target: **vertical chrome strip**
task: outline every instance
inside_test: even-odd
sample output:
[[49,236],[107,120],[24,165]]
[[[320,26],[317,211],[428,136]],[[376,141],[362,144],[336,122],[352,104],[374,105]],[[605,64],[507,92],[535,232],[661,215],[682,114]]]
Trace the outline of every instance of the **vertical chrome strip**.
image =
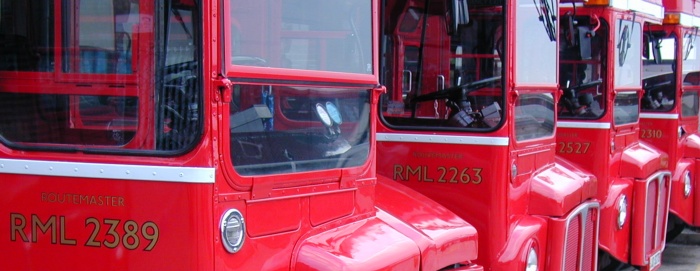
[[[594,208],[599,209],[600,203],[593,201],[584,202],[579,206],[573,210],[567,218],[565,222],[566,227],[564,237],[564,241],[568,240],[570,225],[573,219],[577,216],[582,216],[580,232],[581,230],[580,240],[581,246],[579,255],[577,255],[579,262],[579,271],[582,267],[583,257],[583,249],[585,234],[585,225],[583,217],[587,218],[589,213],[590,213],[590,209]],[[564,244],[561,262],[561,270],[563,271],[566,266],[566,258],[567,254],[566,248],[566,244]],[[597,253],[592,253],[593,257],[597,259]],[[598,240],[598,236],[595,236],[594,240]],[[594,260],[593,264],[597,264]],[[596,221],[598,224],[599,222],[597,219]],[[596,235],[598,234],[596,231]],[[597,244],[596,247],[597,250]]]

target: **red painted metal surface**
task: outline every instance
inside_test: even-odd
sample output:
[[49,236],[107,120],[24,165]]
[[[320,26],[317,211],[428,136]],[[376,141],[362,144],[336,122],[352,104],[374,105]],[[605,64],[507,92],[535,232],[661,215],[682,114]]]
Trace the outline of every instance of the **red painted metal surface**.
[[[634,67],[628,71],[620,68],[641,55],[627,55],[626,62],[623,57],[630,52],[619,52],[617,44],[622,42],[626,30],[637,35],[632,42],[641,48],[641,26],[646,24],[660,24],[661,18],[654,11],[661,10],[660,1],[644,1],[648,8],[632,7],[636,11],[633,15],[628,9],[618,9],[611,7],[578,4],[575,11],[569,6],[564,6],[560,12],[572,18],[581,22],[576,31],[596,31],[595,35],[580,36],[580,41],[589,43],[591,56],[584,60],[561,53],[562,63],[570,64],[569,68],[585,68],[585,76],[576,80],[588,80],[601,79],[598,84],[579,89],[577,95],[590,95],[594,102],[586,105],[595,115],[560,114],[557,128],[558,153],[570,161],[593,173],[598,178],[597,197],[601,204],[600,248],[619,260],[646,269],[650,268],[650,259],[664,248],[665,233],[670,187],[669,157],[663,150],[640,140],[640,122],[633,118],[626,121],[624,95],[632,95],[630,100],[637,99],[632,96],[642,88],[641,76]],[[622,226],[618,225],[619,204],[623,197],[627,200],[626,217]],[[629,105],[630,111],[640,111],[636,102]],[[588,66],[573,66],[574,62]],[[563,80],[561,86],[568,88]],[[601,62],[607,68],[601,69]],[[630,78],[638,78],[632,81],[626,81]],[[563,31],[573,31],[565,27]]]
[[[538,270],[567,270],[566,262],[578,270],[595,270],[599,215],[599,205],[594,199],[597,187],[596,178],[586,171],[556,157],[554,136],[538,129],[520,126],[547,120],[547,115],[530,118],[523,116],[529,105],[550,113],[554,121],[554,109],[545,107],[548,103],[554,107],[555,80],[548,81],[539,74],[528,74],[515,68],[527,66],[529,44],[552,46],[551,50],[536,51],[548,65],[542,69],[556,74],[556,42],[551,42],[531,6],[507,9],[492,3],[478,3],[470,6],[471,30],[448,36],[440,3],[425,12],[423,3],[410,1],[387,1],[386,9],[382,13],[385,17],[387,45],[383,53],[387,58],[384,81],[388,92],[382,100],[377,139],[377,173],[417,191],[436,201],[473,225],[479,233],[479,253],[476,262],[488,270],[524,270],[530,249],[537,251]],[[451,95],[430,100],[431,95],[452,91],[461,82],[469,88],[469,81],[485,80],[485,86],[465,96],[476,112],[496,102],[500,107],[500,120],[470,125],[472,120],[466,117],[457,126],[453,121],[455,112],[463,109],[447,108],[451,102],[466,100]],[[412,106],[410,98],[413,94],[415,99],[428,102]],[[516,1],[505,1],[504,6],[517,7]],[[424,58],[418,51],[422,43]],[[532,96],[536,102],[526,103]],[[567,240],[572,242],[567,250]],[[425,22],[421,16],[429,16]],[[463,72],[459,65],[467,67]],[[528,36],[528,42],[521,41]]]
[[[375,170],[375,133],[378,96],[378,55],[367,52],[368,62],[361,72],[330,72],[318,69],[291,69],[280,67],[262,67],[220,62],[224,59],[235,59],[227,48],[251,47],[261,53],[273,53],[239,42],[232,28],[250,26],[257,33],[271,32],[270,40],[280,35],[271,25],[246,25],[259,14],[273,17],[264,22],[281,24],[281,3],[256,1],[247,14],[232,19],[232,9],[244,6],[226,1],[169,1],[166,7],[145,0],[126,3],[140,8],[106,5],[117,10],[88,18],[93,22],[141,20],[132,29],[133,58],[131,74],[111,74],[106,70],[87,74],[88,66],[102,66],[101,60],[90,61],[77,49],[61,55],[64,44],[80,41],[79,29],[91,29],[72,12],[93,10],[62,1],[28,1],[34,10],[56,11],[55,22],[37,31],[57,32],[47,51],[56,50],[54,62],[43,63],[52,69],[25,71],[23,66],[0,65],[0,91],[3,116],[0,121],[0,218],[0,267],[10,270],[313,270],[325,269],[372,270],[484,270],[474,263],[478,250],[476,229],[453,212],[417,192],[385,179],[378,179]],[[292,119],[285,110],[295,109],[296,116],[308,116],[308,112],[293,103],[303,99],[335,100],[354,99],[361,105],[347,109],[358,118],[335,124],[340,134],[357,127],[367,144],[353,143],[355,148],[336,160],[335,152],[309,162],[300,160],[333,136],[316,142],[309,140],[321,126],[315,114],[305,122]],[[231,130],[233,113],[240,104],[249,107],[259,103],[261,85],[273,89],[277,134],[293,134],[294,129],[309,129],[303,140],[280,142],[272,138],[257,146]],[[128,120],[136,120],[138,124],[109,126],[103,122],[125,115],[124,111],[80,111],[85,101],[103,103],[86,95],[136,99]],[[224,248],[222,217],[229,210],[239,211],[245,225],[242,246],[234,253]],[[366,45],[374,51],[378,49],[378,1],[357,1],[364,8],[357,11],[367,35]],[[240,155],[263,164],[268,155],[283,150],[288,160],[300,159],[299,163],[271,163],[270,172],[257,173],[255,166],[237,164]],[[348,32],[318,31],[300,38],[325,39],[345,38]],[[168,96],[154,90],[186,93],[168,103],[158,103]],[[197,64],[175,62],[177,67],[162,67],[163,63],[189,57]],[[272,172],[277,164],[299,166],[286,172]],[[197,129],[178,132],[179,125],[194,125]],[[129,20],[110,15],[135,12]],[[132,134],[128,143],[118,144],[113,141]],[[312,145],[291,155],[286,150]],[[189,104],[174,104],[187,98],[197,101]],[[303,167],[315,163],[323,165],[315,170]],[[13,50],[22,51],[18,44],[7,43]],[[197,134],[191,142],[176,141]],[[164,25],[152,22],[165,16]],[[72,106],[50,106],[63,101]],[[360,164],[343,164],[360,158]],[[251,57],[242,58],[247,61],[260,61]],[[174,33],[175,38],[158,36]],[[172,53],[180,58],[166,58]]]
[[[657,147],[669,153],[669,169],[673,172],[672,180],[669,212],[682,224],[669,224],[669,233],[673,236],[677,235],[686,225],[693,226],[700,225],[698,217],[700,205],[697,200],[697,191],[698,177],[697,160],[700,156],[698,149],[698,119],[697,108],[692,107],[692,103],[697,103],[698,83],[697,78],[698,68],[693,61],[694,55],[686,60],[691,52],[688,48],[697,36],[696,27],[692,20],[700,15],[700,6],[697,1],[664,0],[664,4],[666,15],[663,25],[650,28],[647,32],[656,36],[673,42],[676,46],[674,53],[670,58],[665,58],[674,68],[667,67],[660,63],[650,62],[644,70],[648,84],[647,94],[654,94],[663,95],[675,103],[659,112],[655,110],[647,110],[649,114],[641,119],[642,139]],[[686,178],[690,178],[690,190],[686,194]],[[661,86],[663,81],[669,81],[668,86]]]

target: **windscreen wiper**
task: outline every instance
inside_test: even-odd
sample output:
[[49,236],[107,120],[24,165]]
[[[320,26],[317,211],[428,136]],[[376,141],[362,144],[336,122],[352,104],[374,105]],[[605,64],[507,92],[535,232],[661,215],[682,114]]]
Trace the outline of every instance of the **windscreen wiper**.
[[533,0],[534,3],[539,16],[538,18],[542,22],[546,32],[551,42],[556,40],[556,26],[555,24],[557,19],[555,13],[554,7],[554,3],[550,0]]

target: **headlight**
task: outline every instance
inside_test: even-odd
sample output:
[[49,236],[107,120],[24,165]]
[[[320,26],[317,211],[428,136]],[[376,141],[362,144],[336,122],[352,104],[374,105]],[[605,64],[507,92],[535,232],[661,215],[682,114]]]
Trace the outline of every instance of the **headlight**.
[[234,253],[240,250],[244,241],[245,235],[245,224],[242,215],[239,211],[234,209],[229,209],[222,217],[220,227],[222,238],[222,242],[226,250],[231,253]]
[[692,187],[692,180],[691,175],[689,171],[686,171],[683,182],[684,184],[684,197],[689,197]]
[[626,221],[627,211],[627,200],[625,195],[621,195],[618,200],[617,206],[618,212],[618,217],[617,221],[618,227],[620,230],[624,225]]
[[534,247],[531,247],[528,253],[527,257],[527,261],[525,271],[537,271],[538,269],[538,259],[537,254]]

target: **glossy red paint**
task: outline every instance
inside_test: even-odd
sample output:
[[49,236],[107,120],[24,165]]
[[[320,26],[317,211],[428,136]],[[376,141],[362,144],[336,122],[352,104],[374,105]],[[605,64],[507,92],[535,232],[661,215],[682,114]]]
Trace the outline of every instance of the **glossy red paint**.
[[[208,185],[127,181],[121,180],[99,180],[102,184],[96,185],[93,179],[28,175],[2,174],[2,209],[4,213],[0,229],[10,235],[3,238],[2,252],[5,256],[1,261],[3,266],[9,270],[90,270],[108,265],[112,268],[127,270],[149,269],[198,270],[211,269],[212,263],[214,228],[203,226],[213,215],[211,211],[198,209],[191,203],[211,204],[212,185]],[[128,238],[127,223],[137,226],[136,237]],[[146,229],[151,241],[142,234],[142,229]],[[192,201],[177,200],[189,197]],[[199,255],[191,252],[198,251]]]
[[[585,4],[576,0],[577,4],[575,12],[576,20],[583,22],[576,31],[596,31],[595,35],[582,36],[581,41],[588,42],[591,56],[582,61],[560,53],[562,62],[578,69],[580,64],[586,64],[585,81],[602,80],[595,84],[578,90],[577,95],[589,95],[588,110],[595,112],[596,116],[559,115],[557,133],[558,153],[570,161],[591,172],[598,178],[597,198],[601,203],[600,249],[623,262],[648,269],[652,255],[663,250],[670,188],[669,156],[663,150],[640,140],[640,122],[635,119],[623,120],[626,115],[618,105],[624,105],[625,96],[634,101],[641,88],[641,75],[636,73],[636,64],[627,70],[622,66],[636,60],[639,55],[626,55],[630,52],[618,52],[617,45],[624,36],[634,33],[633,43],[641,44],[641,26],[660,24],[661,1],[645,1],[649,8],[632,13],[627,9]],[[618,223],[619,204],[623,196],[626,200],[626,217],[621,228]],[[568,20],[574,12],[570,5],[562,5],[561,14],[570,14],[564,21]],[[664,240],[655,239],[645,243],[647,236],[655,236]],[[635,107],[638,115],[639,107],[635,101],[629,108]],[[638,78],[639,80],[626,81],[619,78]],[[561,80],[560,85],[565,88],[568,83]],[[576,149],[580,145],[586,148]],[[623,26],[623,20],[628,26]]]
[[571,163],[561,158],[556,158],[557,163],[552,167],[544,169],[541,173],[533,177],[530,199],[531,206],[529,209],[530,213],[547,216],[558,217],[565,216],[567,212],[577,207],[580,203],[596,196],[595,177],[591,176],[572,165]]
[[[699,213],[700,203],[697,199],[698,187],[698,176],[697,159],[700,158],[700,138],[698,134],[698,118],[697,109],[691,108],[689,112],[687,103],[697,99],[699,89],[696,76],[698,69],[691,60],[684,60],[687,54],[688,38],[697,38],[696,26],[691,23],[693,18],[700,16],[700,6],[698,1],[663,0],[667,18],[662,26],[656,26],[646,31],[660,37],[673,40],[676,45],[675,56],[668,60],[674,64],[674,69],[665,68],[657,69],[663,65],[651,63],[645,66],[645,77],[650,83],[650,91],[655,91],[659,88],[652,89],[658,78],[666,77],[672,81],[668,86],[659,89],[676,103],[660,112],[650,111],[641,120],[642,129],[655,132],[643,140],[669,153],[669,169],[673,171],[669,212],[682,221],[684,225],[676,225],[668,231],[680,232],[680,227],[700,225]],[[686,194],[685,177],[690,177],[690,193]]]
[[[616,256],[625,259],[630,257],[629,247],[631,232],[629,225],[631,220],[629,214],[625,220],[625,224],[622,228],[618,227],[618,217],[617,204],[622,196],[626,197],[629,203],[633,190],[632,183],[630,180],[616,178],[611,180],[605,201],[601,202],[600,233],[600,248],[606,251],[618,252]],[[628,208],[628,215],[631,211],[630,206]]]
[[[594,199],[598,181],[590,173],[556,157],[554,135],[547,133],[530,135],[531,130],[520,125],[531,120],[519,106],[528,105],[527,98],[536,97],[532,106],[545,112],[532,122],[546,121],[548,112],[554,118],[554,109],[536,107],[549,104],[553,107],[557,81],[542,79],[541,73],[556,72],[556,42],[551,42],[532,8],[506,8],[490,3],[481,3],[470,6],[471,27],[488,25],[485,29],[471,29],[459,34],[448,35],[441,2],[426,10],[421,1],[386,1],[387,5],[383,11],[387,45],[382,54],[387,58],[384,81],[388,92],[382,99],[377,139],[377,173],[417,191],[436,201],[473,225],[479,233],[479,253],[476,262],[488,270],[524,270],[530,250],[536,250],[539,270],[594,270],[597,258],[598,204]],[[448,121],[457,110],[447,107],[450,102],[467,100],[452,96],[436,98],[413,108],[409,97],[418,91],[423,96],[455,90],[455,80],[497,81],[468,95],[471,104],[489,100],[489,104],[471,105],[479,111],[494,101],[501,107],[500,123],[454,125]],[[526,65],[528,48],[547,60],[542,72],[538,75],[516,72],[518,65]],[[574,233],[581,220],[590,222],[586,241],[580,241]],[[465,69],[466,76],[460,77],[459,63],[476,63],[474,70]],[[525,46],[531,42],[551,46],[551,50],[538,50]],[[505,7],[517,7],[517,1],[504,1]],[[567,237],[570,244],[582,244],[566,251]],[[430,99],[416,94],[415,100]],[[537,37],[522,43],[525,36]],[[474,35],[463,41],[457,37]],[[423,44],[423,59],[418,52]],[[573,269],[567,269],[566,263],[573,264]],[[530,28],[524,25],[535,22]],[[504,52],[509,58],[501,58]]]
[[[144,101],[135,115],[142,117],[136,126],[123,129],[142,131],[126,146],[81,146],[91,135],[114,136],[109,128],[100,133],[90,131],[59,142],[46,139],[26,144],[19,138],[3,138],[0,147],[0,230],[0,266],[10,270],[317,270],[436,270],[447,267],[451,270],[482,271],[482,267],[473,263],[478,250],[476,229],[454,213],[430,199],[395,182],[376,178],[375,142],[378,96],[383,89],[378,86],[378,55],[373,53],[368,74],[317,71],[232,65],[220,61],[228,58],[236,38],[229,27],[246,25],[231,17],[229,1],[172,1],[168,7],[158,6],[153,1],[140,0],[129,3],[141,5],[136,16],[144,22],[134,27],[134,45],[141,62],[131,65],[135,73],[127,75],[93,74],[63,74],[59,63],[53,71],[10,71],[0,68],[0,93],[90,95],[135,96]],[[367,129],[367,146],[356,151],[367,156],[362,164],[283,173],[241,174],[232,160],[234,143],[231,130],[232,99],[253,97],[249,81],[263,82],[280,90],[276,102],[281,107],[281,95],[328,98],[346,98],[332,93],[354,89],[366,97],[367,116],[360,127]],[[191,132],[201,135],[188,146],[168,152],[151,135],[160,131],[156,123],[165,122],[155,101],[156,70],[155,51],[163,46],[153,33],[170,33],[152,23],[157,10],[178,13],[164,21],[179,25],[194,24],[176,36],[194,39],[184,46],[202,45],[193,54],[199,68],[185,72],[197,78],[199,129]],[[222,238],[222,216],[229,210],[239,210],[245,223],[241,249],[233,253],[226,250]],[[370,30],[371,49],[378,50],[378,0],[365,5],[361,15],[370,20],[361,22]],[[276,129],[318,128],[318,123],[305,123],[280,117]],[[34,118],[1,119],[0,130],[4,137],[15,123],[43,120],[48,115]],[[62,10],[65,1],[29,1],[35,10]],[[11,112],[35,105],[2,100],[2,113]],[[55,31],[77,28],[70,19],[70,27],[60,27],[67,16],[55,16]],[[50,129],[73,130],[74,127],[41,127],[48,138]],[[50,50],[62,50],[61,33]],[[184,86],[167,86],[180,91],[192,91]],[[57,64],[68,54],[56,53]],[[274,32],[260,25],[259,33]],[[339,34],[320,31],[319,37]],[[96,127],[75,126],[83,131]],[[180,47],[170,51],[185,52]],[[112,83],[130,85],[123,88]]]
[[660,152],[658,148],[653,147],[649,144],[645,142],[639,142],[639,144],[629,144],[629,147],[625,148],[620,157],[619,172],[613,172],[613,174],[619,174],[619,176],[631,177],[637,179],[643,179],[651,175],[660,169],[668,168],[668,157],[666,153]]
[[[412,238],[421,250],[423,255],[423,268],[428,270],[441,268],[450,264],[460,262],[464,256],[471,259],[477,259],[478,244],[476,230],[452,212],[427,197],[399,184],[383,176],[377,176],[378,179],[376,193],[383,196],[377,198],[378,216],[408,237]],[[444,253],[453,250],[463,252],[459,254]],[[382,210],[393,210],[390,215]]]

